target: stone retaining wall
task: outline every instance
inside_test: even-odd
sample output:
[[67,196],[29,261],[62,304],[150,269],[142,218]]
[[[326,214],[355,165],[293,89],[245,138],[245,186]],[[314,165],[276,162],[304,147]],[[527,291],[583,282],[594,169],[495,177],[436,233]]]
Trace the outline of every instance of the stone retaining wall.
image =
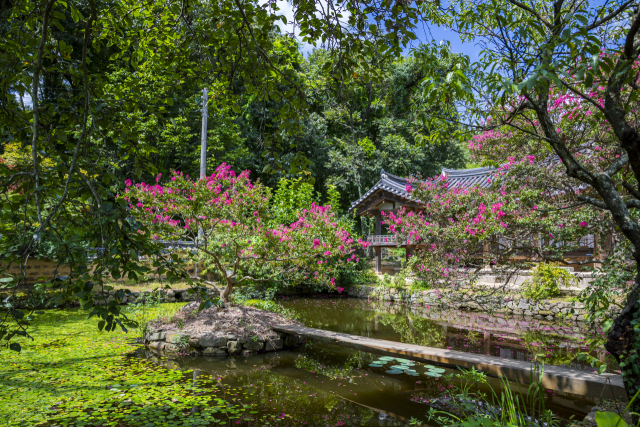
[[[190,294],[185,290],[161,290],[153,291],[149,290],[147,291],[133,291],[128,295],[118,300],[120,304],[131,304],[144,303],[150,300],[164,302],[179,302],[183,301],[188,302],[195,301],[199,298],[194,294]],[[28,306],[36,305],[34,308],[52,308],[75,307],[80,306],[78,299],[57,301],[55,294],[34,304],[27,304],[27,296],[20,296],[13,303],[14,307],[19,308],[25,308]],[[100,293],[96,292],[95,295],[97,305],[104,305],[116,300],[115,290],[106,292],[107,297],[105,301]],[[0,300],[4,300],[11,295],[0,293]]]
[[256,335],[248,337],[240,337],[224,332],[211,332],[194,334],[189,331],[172,331],[154,330],[145,335],[145,339],[148,343],[148,347],[153,350],[171,353],[196,353],[206,356],[214,356],[225,357],[231,355],[249,356],[262,352],[271,352],[300,345],[301,341],[299,337],[280,332],[274,332],[270,335],[264,337]]
[[[559,320],[584,321],[584,305],[578,302],[544,301],[537,302],[532,300],[524,299],[510,300],[504,297],[480,297],[458,300],[449,298],[434,290],[420,291],[413,292],[379,286],[354,286],[344,289],[350,297],[374,299],[393,302],[398,302],[415,306],[464,310],[483,311],[491,310],[500,313],[525,316],[537,319],[543,319],[551,321]],[[618,313],[620,309],[611,307],[605,316],[609,317]]]

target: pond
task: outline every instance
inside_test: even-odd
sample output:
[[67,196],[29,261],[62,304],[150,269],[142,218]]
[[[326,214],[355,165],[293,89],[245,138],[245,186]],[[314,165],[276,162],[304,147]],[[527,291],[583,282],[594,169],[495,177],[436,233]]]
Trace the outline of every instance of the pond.
[[[577,354],[585,349],[584,342],[591,333],[583,326],[567,322],[563,324],[534,319],[526,319],[521,316],[505,316],[458,310],[439,310],[392,303],[350,298],[320,297],[311,298],[285,298],[278,300],[282,306],[295,312],[307,326],[333,331],[387,340],[526,361],[535,360],[546,364],[564,366],[591,371],[596,371],[592,366],[577,360]],[[618,368],[614,360],[604,349],[591,354],[608,364],[608,372],[615,372]]]
[[[6,425],[125,427],[136,426],[265,426],[404,426],[414,419],[414,425],[436,425],[428,422],[427,411],[447,401],[449,389],[461,383],[452,369],[425,366],[406,360],[388,361],[369,353],[311,341],[291,350],[248,357],[179,357],[152,353],[134,341],[136,332],[97,332],[95,320],[78,310],[50,310],[36,320],[33,330],[35,341],[22,339],[23,354],[3,353],[3,362],[0,366],[0,419],[7,420]],[[565,421],[572,416],[581,419],[595,403],[596,399],[549,391],[545,395],[545,405]],[[324,310],[327,325],[332,323],[340,310],[354,311],[363,301],[314,300],[315,309],[304,309],[309,313]],[[366,333],[365,312],[374,315],[376,311],[361,305],[349,332]],[[153,316],[175,310],[177,304],[162,304],[144,315]],[[295,308],[311,304],[306,300],[286,300],[283,304]],[[396,333],[402,339],[410,336],[398,331],[389,330],[382,335],[390,339]],[[499,393],[501,385],[498,379],[489,378],[489,384]],[[388,374],[392,366],[404,365],[403,372]],[[384,321],[379,316],[379,330],[385,331]]]
[[[310,341],[296,349],[247,357],[232,357],[228,358],[200,357],[169,358],[149,351],[140,351],[139,355],[167,368],[186,372],[185,379],[194,381],[204,395],[208,386],[215,395],[240,406],[250,408],[240,424],[253,425],[249,418],[261,426],[268,422],[284,426],[310,425],[315,426],[405,426],[411,419],[418,420],[417,425],[436,425],[428,422],[427,413],[432,405],[448,400],[447,392],[458,379],[448,377],[454,370],[441,368],[441,377],[431,377],[425,373],[429,370],[420,364],[412,365],[418,375],[388,374],[389,367],[370,367],[378,356],[338,346]],[[596,402],[591,399],[548,391],[544,405],[565,421],[571,417],[582,418]],[[489,383],[497,392],[502,387],[498,379],[489,378]],[[518,390],[518,384],[510,384],[514,390]],[[520,389],[526,395],[526,385]],[[393,360],[389,365],[401,363]]]

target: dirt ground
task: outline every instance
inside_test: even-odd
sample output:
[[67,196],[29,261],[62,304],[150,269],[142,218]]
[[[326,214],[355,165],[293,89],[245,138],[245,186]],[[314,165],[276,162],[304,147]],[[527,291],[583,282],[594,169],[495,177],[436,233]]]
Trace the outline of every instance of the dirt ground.
[[191,302],[183,307],[170,319],[159,320],[151,325],[155,329],[161,329],[165,331],[189,331],[194,334],[210,332],[221,332],[234,335],[239,338],[251,337],[256,335],[265,338],[274,334],[270,326],[277,325],[302,325],[302,323],[285,317],[279,314],[262,310],[249,306],[234,306],[224,309],[216,306],[197,312],[199,302]]

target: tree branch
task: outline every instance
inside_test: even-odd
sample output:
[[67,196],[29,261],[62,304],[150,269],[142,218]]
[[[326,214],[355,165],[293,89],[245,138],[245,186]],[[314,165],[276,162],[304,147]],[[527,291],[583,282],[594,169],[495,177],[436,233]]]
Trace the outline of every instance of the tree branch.
[[42,209],[39,196],[40,186],[40,180],[38,158],[39,118],[39,100],[38,95],[40,80],[40,74],[42,67],[44,50],[46,44],[49,22],[49,15],[52,7],[56,0],[51,0],[46,3],[43,15],[43,22],[40,43],[38,47],[36,63],[34,69],[32,79],[32,114],[33,118],[32,129],[32,137],[31,146],[33,166],[33,172],[35,179],[36,188],[34,193],[35,197],[37,215],[39,223],[42,224]]
[[551,29],[553,28],[552,24],[545,19],[537,12],[528,6],[516,0],[508,0],[508,2],[515,6],[516,6],[528,12],[536,18],[541,22],[548,28]]
[[622,4],[619,8],[612,12],[608,15],[599,20],[594,22],[585,29],[584,31],[588,32],[596,28],[617,16],[626,9],[629,5],[636,0],[629,0]]

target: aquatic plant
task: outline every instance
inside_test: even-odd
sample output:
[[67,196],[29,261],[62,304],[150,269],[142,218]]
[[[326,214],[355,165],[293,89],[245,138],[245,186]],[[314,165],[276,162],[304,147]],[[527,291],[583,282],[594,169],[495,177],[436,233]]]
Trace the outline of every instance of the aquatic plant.
[[[606,411],[597,411],[595,417],[596,423],[598,427],[628,427],[627,423],[624,419],[625,415],[630,411],[634,402],[638,398],[640,394],[640,389],[630,400],[626,406],[624,411],[620,414],[614,412]],[[640,420],[636,423],[636,427],[640,427]],[[638,416],[639,414],[631,412],[632,415]]]
[[395,365],[387,367],[386,373],[391,375],[402,374],[406,374],[412,376],[418,376],[419,374],[414,367],[416,363],[408,359],[385,356],[383,356],[374,361],[368,366],[376,368],[384,367],[384,365],[390,365],[395,362]]
[[[505,378],[501,376],[501,389],[497,390],[487,383],[485,374],[475,370],[463,370],[455,376],[461,380],[461,384],[454,387],[456,394],[442,399],[448,410],[440,410],[433,406],[429,409],[428,418],[444,426],[481,427],[559,427],[559,420],[551,411],[545,408],[545,397],[542,385],[543,366],[537,364],[532,366],[530,377],[530,384],[525,398],[518,384],[518,393],[513,391],[510,382]],[[480,390],[480,383],[489,388],[489,395]]]

